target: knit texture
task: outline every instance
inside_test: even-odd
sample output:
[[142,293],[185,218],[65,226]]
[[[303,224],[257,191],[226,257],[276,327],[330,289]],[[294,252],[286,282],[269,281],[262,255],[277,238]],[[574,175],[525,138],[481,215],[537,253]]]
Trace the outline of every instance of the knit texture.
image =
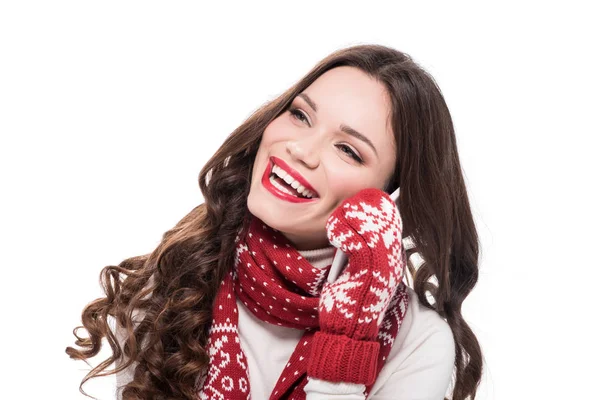
[[[304,387],[307,382],[307,369],[309,358],[320,358],[319,347],[313,348],[313,340],[319,329],[319,307],[320,297],[330,265],[323,268],[314,268],[280,232],[264,224],[260,219],[253,217],[247,233],[236,238],[236,253],[234,267],[222,282],[213,305],[213,317],[207,347],[210,358],[209,367],[199,377],[197,383],[198,399],[250,399],[250,385],[246,358],[241,348],[238,333],[238,319],[236,297],[258,318],[266,322],[305,331],[271,393],[270,399],[305,399]],[[376,372],[380,371],[392,346],[406,311],[408,300],[405,286],[400,284],[389,305],[375,343],[380,349],[376,354]],[[369,359],[362,361],[371,366],[374,361]],[[342,346],[339,351],[343,355],[345,350]],[[370,392],[370,384],[365,393]]]
[[320,332],[315,335],[315,348],[324,350],[321,357],[311,356],[308,367],[308,374],[323,380],[370,384],[374,383],[377,373],[375,360],[379,351],[379,344],[376,339],[387,308],[402,281],[406,263],[406,256],[402,242],[402,222],[398,209],[389,195],[379,189],[367,188],[344,201],[329,217],[326,226],[329,241],[348,255],[348,263],[342,275],[333,283],[326,283],[320,296],[319,313]]

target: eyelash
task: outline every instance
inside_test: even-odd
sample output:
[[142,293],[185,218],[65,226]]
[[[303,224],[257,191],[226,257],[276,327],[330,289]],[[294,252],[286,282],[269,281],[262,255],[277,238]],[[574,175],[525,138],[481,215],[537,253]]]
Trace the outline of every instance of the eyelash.
[[[308,120],[302,111],[301,111],[297,108],[291,106],[287,109],[293,117],[298,120],[302,122],[308,122]],[[351,157],[356,161],[361,164],[365,163],[363,161],[349,146],[345,145],[338,145],[340,149],[341,148],[346,149],[350,152],[349,153],[343,150],[345,154],[349,155]],[[304,120],[301,119],[304,118]]]

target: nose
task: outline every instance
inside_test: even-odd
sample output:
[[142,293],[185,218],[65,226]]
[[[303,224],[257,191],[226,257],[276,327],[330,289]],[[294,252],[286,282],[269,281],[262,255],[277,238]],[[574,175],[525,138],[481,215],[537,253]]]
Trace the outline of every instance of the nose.
[[316,151],[316,146],[312,145],[306,141],[293,140],[289,140],[286,144],[286,149],[287,153],[291,155],[294,159],[304,164],[309,168],[314,169],[319,165],[319,158],[318,151]]

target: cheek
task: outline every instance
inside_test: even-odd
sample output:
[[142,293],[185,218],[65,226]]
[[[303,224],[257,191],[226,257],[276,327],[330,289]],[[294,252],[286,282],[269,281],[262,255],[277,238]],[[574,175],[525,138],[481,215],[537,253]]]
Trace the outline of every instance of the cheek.
[[374,182],[374,178],[366,174],[362,175],[351,169],[345,170],[338,168],[335,172],[329,175],[328,179],[328,183],[331,196],[336,203],[339,204],[345,199],[357,193],[362,189],[368,187],[375,187],[378,185]]
[[285,121],[286,115],[285,113],[272,121],[265,129],[263,133],[263,142],[268,145],[268,144],[279,141],[284,140],[290,135],[290,125]]
[[283,140],[289,135],[285,129],[285,125],[281,119],[285,117],[279,117],[271,122],[264,130],[253,166],[252,178],[253,180],[262,179],[262,175],[268,162],[268,156],[273,152],[273,147]]

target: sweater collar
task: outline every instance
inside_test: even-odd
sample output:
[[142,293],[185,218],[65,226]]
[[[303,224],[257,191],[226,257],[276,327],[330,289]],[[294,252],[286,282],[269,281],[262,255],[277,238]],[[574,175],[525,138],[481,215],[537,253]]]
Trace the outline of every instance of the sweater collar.
[[334,246],[330,246],[322,248],[309,250],[298,251],[298,253],[308,261],[312,265],[316,268],[323,268],[327,266],[332,264],[336,249]]

